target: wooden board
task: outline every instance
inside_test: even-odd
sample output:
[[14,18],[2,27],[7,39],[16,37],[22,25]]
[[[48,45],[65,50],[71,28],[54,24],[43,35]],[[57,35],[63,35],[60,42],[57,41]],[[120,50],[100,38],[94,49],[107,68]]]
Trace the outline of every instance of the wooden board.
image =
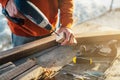
[[16,47],[12,49],[6,51],[0,52],[0,64],[6,63],[6,62],[10,61],[14,61],[19,59],[30,55],[36,53],[34,52],[42,51],[46,49],[54,46],[58,44],[55,42],[55,40],[54,36],[49,36],[49,37],[38,40],[33,42],[29,43],[19,46]]
[[[41,52],[37,54],[43,54],[45,55],[39,56],[38,55],[37,59],[39,63],[39,65],[41,65],[43,67],[50,68],[52,70],[57,71],[63,67],[65,65],[72,61],[72,59],[76,54],[77,51],[72,47],[68,46],[59,46],[55,47],[55,48],[51,50],[45,51],[42,53]],[[48,54],[45,54],[46,52]]]
[[11,70],[4,73],[0,75],[0,80],[11,80],[17,76],[28,70],[34,66],[36,65],[36,61],[32,60],[29,60],[24,63],[12,69]]
[[120,31],[100,31],[96,32],[89,32],[91,33],[87,32],[89,33],[84,33],[76,34],[75,36],[78,42],[78,43],[83,44],[87,43],[85,44],[91,43],[102,42],[111,40],[115,40],[114,39],[119,41],[120,39]]
[[6,63],[0,66],[0,75],[14,68],[15,68],[16,65],[11,62],[7,62],[9,63]]
[[33,67],[25,72],[24,72],[12,80],[34,80],[32,79],[36,80],[40,75],[41,73],[42,75],[43,69],[39,66],[37,65]]

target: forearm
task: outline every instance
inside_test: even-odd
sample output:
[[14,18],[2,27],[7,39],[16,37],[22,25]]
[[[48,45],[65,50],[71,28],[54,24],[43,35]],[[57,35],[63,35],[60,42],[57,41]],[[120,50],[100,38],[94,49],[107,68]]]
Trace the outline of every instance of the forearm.
[[0,0],[0,2],[2,5],[2,7],[5,7],[8,1],[9,0]]
[[64,27],[71,28],[71,27],[73,23],[73,0],[59,0],[60,16],[60,21],[62,25],[62,27]]

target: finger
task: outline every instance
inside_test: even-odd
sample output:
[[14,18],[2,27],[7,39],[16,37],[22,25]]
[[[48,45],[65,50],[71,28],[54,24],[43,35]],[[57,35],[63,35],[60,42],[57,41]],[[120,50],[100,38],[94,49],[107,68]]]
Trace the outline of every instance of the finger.
[[70,34],[72,33],[66,33],[66,38],[69,42],[70,40],[72,35]]
[[71,45],[75,42],[73,41],[74,39],[73,40],[74,36],[72,34],[69,41],[69,45]]
[[14,17],[19,18],[25,19],[25,17],[18,11],[16,7],[14,9]]
[[58,31],[57,29],[57,33],[61,33],[60,28]]
[[70,43],[70,41],[72,34],[68,32],[68,34],[66,31],[65,36],[66,37],[63,43],[61,44],[64,45],[69,45]]
[[64,39],[64,43],[63,41],[61,45],[69,45],[70,44],[71,36],[73,35],[69,34],[65,40]]
[[69,41],[66,39],[60,44],[63,45],[68,45]]
[[18,12],[17,15],[14,16],[17,18],[25,19],[25,18],[22,14]]
[[70,41],[71,46],[72,45],[77,44],[77,42],[74,36],[72,34]]
[[72,34],[70,40],[70,44],[73,44],[74,43],[74,39],[72,38],[74,38]]
[[64,32],[63,28],[61,28],[57,30],[57,34],[58,33]]
[[13,2],[12,1],[8,4],[11,4],[9,5],[13,7],[9,7],[9,6],[5,9],[7,9],[10,16],[13,17],[25,19],[25,17],[21,14],[20,13]]
[[69,41],[72,34],[68,31],[66,29],[64,32],[67,40]]

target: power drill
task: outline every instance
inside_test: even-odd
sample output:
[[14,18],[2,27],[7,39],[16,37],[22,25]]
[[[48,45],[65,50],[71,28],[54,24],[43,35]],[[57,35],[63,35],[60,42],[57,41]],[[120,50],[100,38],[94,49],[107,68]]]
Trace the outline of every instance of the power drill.
[[[42,11],[35,6],[31,1],[27,0],[14,0],[14,3],[19,12],[25,17],[31,21],[39,27],[43,28],[47,30],[49,30],[53,32],[58,36],[59,36],[59,34],[55,32],[56,31],[52,29],[52,26],[49,21],[46,17],[42,12]],[[8,19],[17,24],[22,25],[24,24],[24,19],[18,18],[14,18],[10,16],[9,15],[9,14],[5,8],[4,9],[3,7],[2,12]]]
[[52,30],[52,26],[49,21],[46,17],[42,12],[42,11],[35,6],[31,1],[27,0],[14,0],[14,2],[16,6],[16,7],[21,14],[23,14],[23,16],[24,16],[34,23],[40,27],[44,28],[48,30],[51,30],[56,34],[58,35],[60,34],[58,34],[53,30]]
[[[41,10],[36,7],[38,6],[36,6],[29,0],[14,0],[14,3],[19,12],[25,17],[35,24],[39,27],[43,28],[47,30],[49,30],[53,32],[57,35],[56,40],[58,42],[62,42],[65,38],[65,37],[64,33],[59,33],[59,34],[55,32],[56,31],[52,29],[52,26],[49,21],[46,17],[42,12]],[[4,8],[3,7],[2,12],[8,19],[17,24],[22,25],[24,24],[24,19],[18,18],[16,18],[10,17],[6,9]]]

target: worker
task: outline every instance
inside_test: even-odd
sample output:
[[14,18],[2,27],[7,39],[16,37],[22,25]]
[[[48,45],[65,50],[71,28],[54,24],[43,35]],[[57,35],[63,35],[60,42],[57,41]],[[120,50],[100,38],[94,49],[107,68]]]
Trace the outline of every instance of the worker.
[[[66,33],[65,34],[65,40],[60,44],[63,45],[68,45],[76,43],[75,38],[71,29],[73,22],[73,0],[29,0],[38,7],[44,14],[48,19],[51,24],[52,24],[52,28],[55,29],[56,27],[57,22],[58,18],[58,9],[60,9],[60,22],[61,26],[57,32],[58,34],[62,32]],[[22,25],[17,24],[12,21],[9,18],[8,20],[8,24],[12,32],[12,40],[14,47],[17,46],[30,42],[35,40],[40,39],[47,36],[51,35],[52,32],[45,29],[39,27],[33,23],[28,19],[21,14],[17,9],[14,3],[14,0],[0,0],[1,5],[2,3],[2,8],[5,8],[10,17],[15,18],[19,18],[24,20],[24,24]]]

